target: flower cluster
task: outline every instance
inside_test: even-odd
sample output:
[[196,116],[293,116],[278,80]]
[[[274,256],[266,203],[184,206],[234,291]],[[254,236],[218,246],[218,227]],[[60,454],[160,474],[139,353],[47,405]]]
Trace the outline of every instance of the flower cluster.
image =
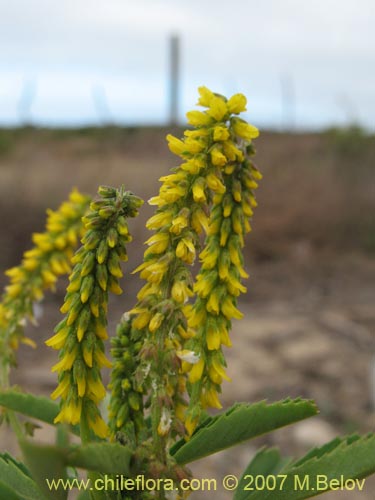
[[221,346],[231,347],[229,334],[232,319],[240,319],[244,316],[237,308],[237,296],[247,291],[241,282],[241,278],[249,278],[243,267],[243,257],[241,249],[244,245],[244,235],[251,230],[249,221],[256,203],[253,192],[257,187],[257,181],[263,177],[249,158],[253,151],[246,142],[238,147],[243,150],[244,159],[228,168],[223,174],[223,183],[226,189],[224,193],[217,194],[214,198],[209,227],[209,233],[203,250],[200,255],[201,268],[196,278],[194,289],[197,297],[188,315],[188,323],[191,328],[196,329],[196,336],[185,346],[197,355],[198,361],[194,364],[185,362],[183,367],[189,374],[189,389],[191,397],[186,424],[187,431],[191,434],[199,421],[202,407],[222,408],[218,396],[223,379],[229,380],[225,369],[226,365]]
[[[247,150],[252,139],[258,135],[257,129],[236,116],[246,108],[246,98],[238,93],[228,100],[201,86],[199,104],[209,108],[205,111],[192,111],[187,113],[188,121],[195,129],[185,131],[183,140],[167,135],[170,150],[184,160],[170,175],[161,178],[162,184],[159,194],[148,202],[158,207],[156,213],[148,220],[147,227],[156,233],[146,242],[150,247],[145,251],[144,262],[136,269],[147,283],[138,294],[138,303],[131,312],[135,315],[132,326],[144,331],[144,345],[140,352],[140,365],[137,372],[144,374],[144,384],[151,394],[152,419],[159,422],[154,438],[176,434],[185,434],[185,415],[187,403],[183,396],[186,389],[186,371],[193,366],[191,379],[205,367],[202,348],[192,340],[194,349],[184,349],[188,342],[195,334],[194,328],[198,324],[187,320],[191,314],[191,307],[185,303],[194,296],[192,275],[190,269],[194,263],[201,244],[200,235],[204,233],[213,235],[219,223],[216,216],[218,208],[210,215],[212,205],[219,207],[222,203],[233,203],[229,190],[233,179],[233,191],[240,182],[239,170],[246,163]],[[242,235],[237,227],[243,221],[242,204],[249,202],[245,196],[245,202],[235,201],[238,206],[233,207],[233,217],[226,216],[223,232],[228,230],[227,239],[232,231],[232,219],[236,229],[236,234],[241,242]],[[197,335],[198,343],[203,341],[198,330]],[[227,299],[225,308],[231,308]],[[231,276],[237,274],[231,269]]]
[[81,435],[90,428],[100,437],[107,436],[107,426],[101,417],[97,405],[104,397],[106,392],[102,382],[100,369],[104,366],[112,366],[104,354],[104,341],[108,337],[106,329],[107,321],[106,316],[109,291],[116,294],[120,294],[119,278],[123,277],[120,262],[127,260],[126,243],[131,240],[127,224],[126,218],[136,216],[143,200],[122,189],[118,190],[103,185],[98,192],[101,198],[90,203],[90,210],[83,219],[86,231],[82,241],[83,246],[77,251],[72,260],[75,265],[69,280],[70,282],[61,312],[67,315],[55,328],[55,335],[45,342],[48,346],[60,350],[59,361],[51,370],[58,372],[59,384],[50,397],[55,398],[61,397],[61,409],[54,422],[65,422],[73,424],[81,423]]
[[109,387],[111,391],[111,398],[109,408],[109,425],[112,437],[118,439],[122,442],[127,442],[135,449],[139,441],[138,438],[145,426],[143,415],[143,391],[142,387],[136,385],[133,376],[136,366],[136,362],[137,356],[142,346],[141,336],[141,332],[132,328],[132,323],[130,315],[125,313],[121,321],[117,327],[116,336],[111,339],[113,365]]
[[[35,247],[25,252],[20,266],[9,269],[6,273],[10,278],[10,283],[6,288],[0,306],[0,347],[3,363],[14,364],[15,360],[14,353],[20,342],[34,344],[32,340],[25,337],[24,328],[27,319],[35,322],[33,305],[42,299],[46,289],[53,289],[57,280],[60,275],[67,274],[71,271],[71,259],[83,230],[82,218],[87,210],[90,201],[88,197],[81,194],[77,190],[73,190],[68,200],[61,205],[57,211],[49,210],[46,225],[46,231],[42,233],[37,233],[32,236]],[[6,385],[6,379],[2,382]]]

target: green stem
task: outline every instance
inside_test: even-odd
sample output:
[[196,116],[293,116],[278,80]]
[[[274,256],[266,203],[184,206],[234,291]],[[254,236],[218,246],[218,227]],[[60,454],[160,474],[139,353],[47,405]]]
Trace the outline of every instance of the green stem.
[[9,421],[10,424],[19,442],[23,441],[25,439],[25,435],[23,430],[18,419],[13,411],[9,410],[7,410],[7,414]]
[[82,444],[86,444],[90,443],[91,439],[91,436],[90,431],[85,412],[83,410],[81,414],[80,427],[80,435]]

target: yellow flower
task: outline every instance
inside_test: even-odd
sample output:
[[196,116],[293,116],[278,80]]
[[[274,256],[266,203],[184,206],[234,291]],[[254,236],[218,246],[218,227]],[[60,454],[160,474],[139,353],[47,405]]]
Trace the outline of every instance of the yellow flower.
[[225,155],[216,147],[214,147],[211,151],[211,160],[213,165],[217,166],[222,167],[227,163],[227,159]]
[[100,415],[96,415],[93,419],[89,414],[89,425],[96,435],[101,438],[104,439],[107,437],[109,432],[107,424],[104,421]]
[[195,247],[193,243],[190,239],[186,238],[182,238],[178,243],[176,249],[176,256],[185,262],[189,264],[192,264],[195,258]]
[[60,372],[63,371],[70,370],[76,358],[77,352],[77,347],[76,347],[70,352],[65,352],[62,358],[58,363],[53,366],[51,370],[52,372],[56,371]]
[[203,359],[199,359],[197,363],[193,365],[189,373],[189,382],[194,383],[201,379],[203,372],[203,371],[205,364]]
[[246,97],[242,94],[238,93],[239,94],[235,94],[228,100],[227,105],[228,109],[230,113],[238,114],[242,112],[246,111],[246,107],[247,101]]
[[52,399],[56,399],[60,397],[66,397],[70,386],[70,375],[66,374],[62,379],[55,390],[51,393],[51,397]]
[[63,328],[57,332],[54,336],[45,341],[45,344],[48,346],[58,350],[62,348],[64,345],[66,341],[66,339],[69,333],[69,328]]
[[184,142],[168,133],[167,137],[168,145],[169,149],[175,154],[179,156],[182,156],[187,150]]
[[198,90],[200,97],[198,101],[198,104],[205,107],[209,107],[212,100],[215,96],[214,93],[204,86],[202,86],[198,88]]
[[206,179],[208,187],[215,192],[219,193],[223,193],[227,190],[226,189],[224,185],[217,176],[213,174],[209,174]]
[[207,348],[210,350],[217,350],[220,348],[221,340],[221,335],[219,330],[216,326],[215,324],[212,324],[207,326],[206,334],[206,338]]
[[200,178],[196,179],[193,185],[192,189],[194,201],[198,203],[202,203],[202,202],[206,201],[205,188],[205,179],[202,177],[198,177]]
[[202,229],[206,234],[208,231],[208,220],[207,216],[204,212],[200,207],[198,207],[192,212],[191,219],[191,225],[194,231],[198,234],[202,233]]
[[210,407],[219,409],[223,408],[219,400],[217,391],[213,388],[209,388],[211,389],[208,389],[203,393],[201,397],[202,403],[204,407]]
[[250,141],[255,138],[258,137],[259,133],[258,129],[254,126],[250,124],[239,118],[232,118],[232,128],[234,133],[240,137],[246,140]]
[[186,161],[185,163],[181,164],[181,168],[185,171],[186,171],[194,175],[198,173],[202,169],[206,167],[206,163],[204,159],[196,156]]
[[212,117],[216,120],[219,121],[223,120],[225,116],[228,112],[228,109],[226,104],[222,98],[215,96],[213,96],[210,100],[209,105],[209,109],[207,110],[207,114]]
[[172,297],[176,302],[180,303],[184,303],[187,301],[189,297],[193,296],[193,292],[190,290],[185,281],[175,281],[172,287],[171,293]]
[[161,325],[164,319],[164,315],[158,312],[158,313],[155,314],[150,321],[149,326],[149,331],[152,333],[154,333]]
[[[189,221],[188,217],[189,215],[188,209],[181,214],[173,220],[170,229],[168,230],[174,234],[179,235],[184,228],[188,227]],[[167,247],[167,245],[164,249],[164,251]]]
[[199,111],[191,111],[186,113],[187,119],[188,119],[188,123],[194,126],[206,126],[211,124],[213,120],[210,116],[203,112]]
[[215,126],[213,130],[213,140],[216,141],[225,141],[230,137],[230,133],[227,127],[223,126]]
[[229,320],[233,318],[238,319],[242,319],[244,314],[240,312],[234,305],[232,301],[231,297],[227,296],[221,303],[220,306],[221,310],[225,317]]

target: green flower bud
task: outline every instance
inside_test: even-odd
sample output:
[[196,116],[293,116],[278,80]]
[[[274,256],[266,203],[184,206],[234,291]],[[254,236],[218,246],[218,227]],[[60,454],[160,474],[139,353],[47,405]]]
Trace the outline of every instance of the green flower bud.
[[115,228],[110,228],[107,234],[107,244],[110,248],[114,248],[116,245],[118,241],[118,233]]

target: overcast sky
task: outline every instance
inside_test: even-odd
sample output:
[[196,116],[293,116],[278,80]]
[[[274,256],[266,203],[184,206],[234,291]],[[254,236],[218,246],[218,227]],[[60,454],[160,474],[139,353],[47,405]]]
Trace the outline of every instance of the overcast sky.
[[39,124],[62,125],[97,124],[109,120],[120,123],[166,123],[168,115],[168,41],[171,34],[179,34],[181,41],[181,91],[180,114],[182,121],[186,111],[195,105],[197,87],[203,84],[223,94],[242,92],[249,98],[248,117],[258,126],[315,128],[357,122],[375,131],[375,9],[374,0],[210,0],[12,0],[0,0],[0,124],[16,124],[31,120]]

